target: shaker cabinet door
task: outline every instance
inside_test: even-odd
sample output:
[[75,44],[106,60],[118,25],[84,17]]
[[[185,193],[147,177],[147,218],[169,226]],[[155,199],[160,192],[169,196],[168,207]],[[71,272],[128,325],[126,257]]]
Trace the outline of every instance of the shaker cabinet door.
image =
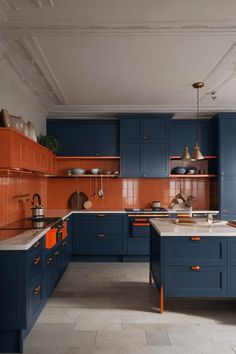
[[122,143],[121,148],[121,176],[124,177],[139,177],[141,173],[140,166],[140,144],[138,143]]
[[141,144],[141,176],[144,177],[168,177],[169,173],[168,164],[168,145],[164,143],[147,143],[149,142]]

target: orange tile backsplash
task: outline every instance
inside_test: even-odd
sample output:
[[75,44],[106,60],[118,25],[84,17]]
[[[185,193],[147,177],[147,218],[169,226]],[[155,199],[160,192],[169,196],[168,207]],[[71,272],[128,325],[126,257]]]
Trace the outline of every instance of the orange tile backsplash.
[[[48,179],[48,208],[64,208],[68,207],[68,201],[71,194],[78,190],[86,193],[93,204],[92,209],[118,209],[140,207],[148,208],[153,200],[160,200],[162,207],[168,207],[171,200],[176,194],[180,192],[186,197],[190,194],[196,197],[197,201],[193,205],[194,209],[210,209],[210,180],[206,178],[199,178],[195,180],[192,178],[148,179],[122,178],[98,178],[58,178]],[[104,192],[104,198],[100,199],[95,193],[101,186],[102,181]]]
[[[42,202],[45,207],[47,207],[47,179],[42,177],[15,176],[9,176],[5,177],[0,177],[0,226],[13,222],[20,219],[31,215],[31,200],[34,193],[39,193],[42,198]],[[30,201],[17,200],[19,201],[14,200],[14,196],[23,195],[28,193],[30,196]]]

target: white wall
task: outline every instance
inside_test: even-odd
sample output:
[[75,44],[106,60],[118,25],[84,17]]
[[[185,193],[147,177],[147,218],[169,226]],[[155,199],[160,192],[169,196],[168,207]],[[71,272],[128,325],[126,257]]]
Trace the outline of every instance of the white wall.
[[33,94],[27,92],[18,86],[17,84],[7,73],[0,70],[0,110],[5,109],[12,115],[18,115],[23,117],[24,121],[32,121],[35,127],[37,135],[41,132],[45,134],[46,126],[46,118],[47,112],[45,107],[39,103],[37,99],[33,97]]

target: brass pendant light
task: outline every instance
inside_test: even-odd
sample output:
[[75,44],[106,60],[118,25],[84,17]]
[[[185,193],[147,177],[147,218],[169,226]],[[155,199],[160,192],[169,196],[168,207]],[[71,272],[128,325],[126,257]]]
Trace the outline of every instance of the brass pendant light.
[[196,137],[196,142],[194,146],[194,150],[191,156],[190,157],[189,151],[187,146],[184,147],[184,149],[183,153],[181,157],[182,160],[192,161],[203,160],[204,158],[204,157],[201,152],[198,143],[198,127],[199,109],[199,89],[203,87],[205,83],[201,82],[197,82],[192,84],[193,88],[197,89],[197,118]]

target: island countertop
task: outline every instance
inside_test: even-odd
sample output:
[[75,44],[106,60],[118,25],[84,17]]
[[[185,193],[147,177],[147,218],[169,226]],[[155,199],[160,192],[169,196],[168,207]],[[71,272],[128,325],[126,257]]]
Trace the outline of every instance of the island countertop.
[[165,219],[165,220],[157,218],[152,218],[148,220],[160,236],[219,236],[236,236],[236,228],[227,225],[227,221],[217,220],[213,225],[211,230],[209,226],[205,220],[199,219],[193,219],[197,222],[191,225],[187,224],[178,224],[172,219]]

